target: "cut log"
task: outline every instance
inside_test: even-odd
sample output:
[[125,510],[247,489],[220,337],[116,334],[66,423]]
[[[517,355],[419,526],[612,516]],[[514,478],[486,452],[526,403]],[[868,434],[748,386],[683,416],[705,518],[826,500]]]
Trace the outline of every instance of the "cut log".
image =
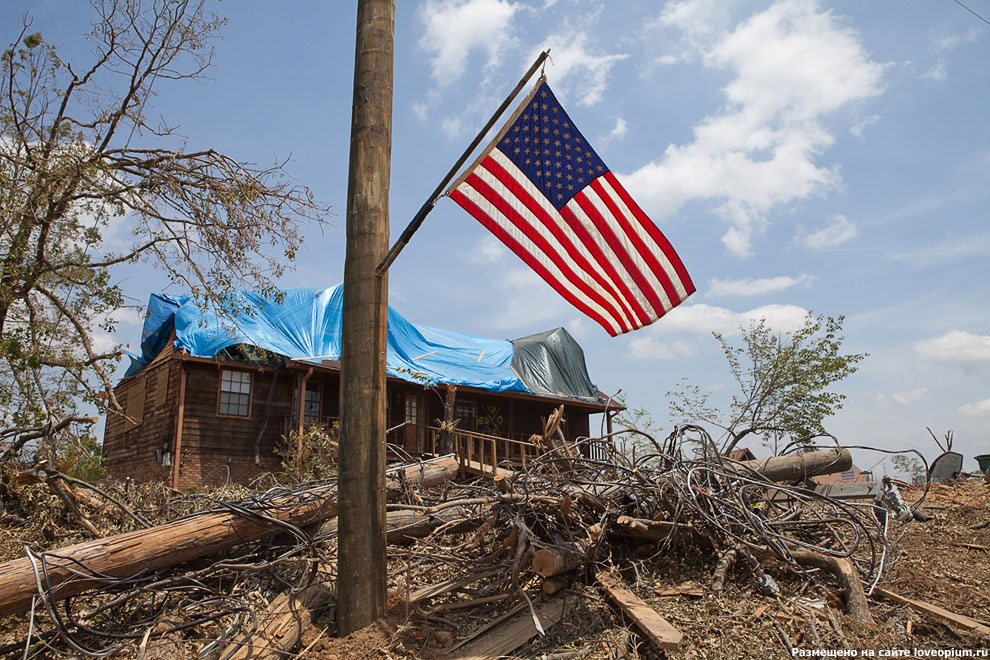
[[[160,526],[81,543],[52,552],[45,557],[46,584],[53,598],[59,599],[78,594],[105,581],[83,577],[87,569],[95,575],[114,577],[126,577],[167,567],[212,554],[234,546],[266,538],[284,531],[281,526],[269,523],[262,518],[250,517],[231,512],[200,514]],[[277,498],[267,505],[253,509],[258,513],[301,527],[316,523],[336,515],[336,489],[330,485],[305,491],[305,497],[294,495]],[[23,612],[29,608],[38,588],[31,559],[25,558],[0,564],[0,617]],[[457,475],[457,459],[447,456],[419,465],[399,468],[390,472],[387,481],[390,496],[398,496],[402,491],[402,484],[436,485]]]
[[543,548],[534,552],[532,557],[531,568],[537,574],[545,578],[576,569],[590,560],[591,545],[587,542],[582,540],[576,542],[563,544],[550,548]]
[[302,633],[314,618],[315,613],[330,601],[331,592],[321,584],[313,584],[294,595],[281,594],[272,602],[260,618],[258,630],[247,640],[234,642],[225,649],[221,656],[227,660],[280,660],[297,645]]
[[738,466],[756,471],[769,480],[775,482],[796,481],[813,476],[850,470],[852,466],[852,460],[850,452],[845,449],[826,449],[806,453],[783,456],[778,456],[755,460],[738,462],[723,457],[724,461],[734,463]]
[[615,524],[609,527],[609,532],[614,535],[659,543],[668,539],[672,541],[688,542],[703,548],[711,548],[711,542],[709,538],[699,533],[692,525],[667,521],[655,521],[647,519],[632,518],[624,515],[616,518]]
[[658,647],[665,650],[676,649],[683,639],[683,634],[634,593],[627,589],[613,576],[601,573],[596,580],[609,597],[636,626]]
[[[463,647],[455,655],[449,656],[453,660],[487,660],[506,656],[538,634],[532,613],[526,610],[505,625],[501,625]],[[534,610],[544,631],[554,625],[562,619],[564,612],[564,602],[559,599],[547,602]]]
[[874,589],[873,595],[910,608],[915,611],[932,617],[952,626],[962,629],[984,639],[990,639],[990,628],[969,617],[955,613],[938,606],[923,601],[911,599],[886,590],[881,588]]

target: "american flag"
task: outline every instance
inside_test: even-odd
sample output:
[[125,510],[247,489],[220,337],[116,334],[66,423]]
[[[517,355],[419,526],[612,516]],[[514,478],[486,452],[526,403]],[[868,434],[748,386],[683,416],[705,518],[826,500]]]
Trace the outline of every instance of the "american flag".
[[480,222],[574,306],[603,326],[612,337],[653,323],[696,290],[682,262],[662,233],[637,205],[570,120],[545,81],[541,81],[484,153],[447,191],[450,197]]

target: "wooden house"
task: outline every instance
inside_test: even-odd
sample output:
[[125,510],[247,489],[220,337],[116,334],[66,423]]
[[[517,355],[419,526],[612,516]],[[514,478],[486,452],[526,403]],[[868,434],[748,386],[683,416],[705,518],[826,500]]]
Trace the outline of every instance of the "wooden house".
[[[104,467],[111,475],[144,481],[160,480],[182,490],[229,479],[242,484],[259,474],[281,468],[275,448],[294,432],[311,425],[332,426],[339,416],[339,340],[340,288],[288,290],[278,304],[244,293],[249,312],[225,321],[196,307],[188,298],[152,296],[143,334],[142,354],[113,392],[125,413],[107,418],[103,450]],[[588,377],[581,348],[562,328],[510,342],[487,339],[410,323],[390,308],[387,391],[387,441],[396,459],[440,452],[442,419],[458,419],[455,432],[444,439],[457,451],[486,461],[523,463],[539,451],[529,438],[544,431],[544,424],[554,409],[563,406],[562,434],[568,441],[590,435],[589,414],[615,412],[623,408],[600,393]]]

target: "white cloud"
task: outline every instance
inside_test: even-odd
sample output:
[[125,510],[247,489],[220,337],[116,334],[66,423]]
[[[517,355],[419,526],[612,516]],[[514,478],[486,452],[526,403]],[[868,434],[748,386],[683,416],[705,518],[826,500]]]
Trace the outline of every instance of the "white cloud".
[[[709,44],[701,48],[703,63],[710,68],[732,72],[734,77],[725,89],[726,104],[722,111],[706,118],[694,127],[694,141],[687,145],[668,145],[663,157],[622,178],[635,197],[656,216],[669,216],[690,200],[708,199],[717,202],[716,213],[730,224],[722,240],[732,253],[750,255],[752,237],[767,226],[770,209],[832,190],[841,181],[837,171],[815,161],[835,139],[822,125],[823,116],[880,93],[883,65],[871,61],[855,32],[844,26],[830,11],[820,11],[815,2],[782,0],[737,26],[731,33],[708,36]],[[709,0],[686,0],[672,6],[665,22],[703,40],[712,4]]]
[[910,405],[921,401],[930,400],[931,398],[928,388],[922,388],[904,392],[892,393],[891,398],[898,403],[902,405]]
[[952,50],[961,44],[974,42],[978,38],[983,29],[971,25],[964,34],[943,34],[933,39],[933,45],[939,50],[947,51]]
[[973,403],[963,404],[958,410],[958,412],[964,415],[972,417],[985,417],[990,416],[990,399],[986,399]]
[[463,123],[460,117],[446,117],[441,122],[441,129],[448,139],[454,139],[463,132]]
[[851,222],[842,214],[836,214],[834,223],[826,227],[803,238],[802,241],[805,245],[813,249],[823,249],[827,247],[833,247],[844,243],[853,238],[858,234],[858,230],[855,225]]
[[915,344],[915,351],[923,357],[937,362],[967,366],[972,366],[983,363],[990,363],[990,335],[979,335],[964,331],[955,330],[934,339],[920,341]]
[[940,83],[948,78],[946,62],[943,58],[939,58],[935,65],[921,74],[920,77],[925,79],[929,79]]
[[783,290],[801,284],[806,284],[814,280],[814,276],[803,274],[796,277],[786,276],[781,276],[770,278],[764,278],[729,280],[713,279],[709,280],[709,294],[716,296],[747,296],[763,294]]
[[850,133],[855,136],[862,138],[865,133],[866,128],[882,119],[882,115],[874,114],[862,119],[854,124],[850,128]]
[[628,125],[624,118],[618,117],[614,126],[608,134],[602,138],[596,141],[600,148],[604,148],[604,146],[615,140],[623,138],[628,132]]
[[691,343],[684,340],[669,340],[654,336],[637,336],[630,340],[630,351],[635,358],[673,359],[695,355],[695,350]]
[[521,5],[505,0],[427,0],[422,6],[420,18],[425,25],[425,31],[419,42],[421,48],[432,54],[431,61],[432,75],[438,86],[442,88],[461,78],[466,72],[468,57],[472,51],[481,50],[487,55],[486,69],[490,69],[498,65],[501,56],[514,42],[512,34],[512,20]]
[[481,239],[473,246],[468,254],[468,260],[477,263],[496,263],[502,260],[510,253],[507,247],[492,235],[488,234]]
[[548,323],[553,322],[559,325],[560,319],[573,318],[574,308],[548,285],[536,272],[527,267],[508,269],[500,273],[501,279],[493,283],[498,292],[495,299],[497,301],[487,322],[487,326],[495,330],[507,333],[511,336],[522,336],[540,330],[545,330]]
[[948,241],[934,245],[928,245],[895,251],[886,251],[886,256],[893,260],[913,262],[917,265],[929,265],[971,257],[990,255],[990,235],[972,236]]
[[563,98],[575,98],[578,104],[588,106],[594,105],[602,99],[612,67],[618,62],[627,58],[628,54],[600,52],[589,44],[589,38],[584,31],[569,33],[560,33],[548,36],[533,54],[534,60],[537,52],[550,48],[552,61],[548,66],[548,70],[553,74],[555,92]]
[[697,334],[709,334],[715,331],[729,336],[740,334],[740,327],[746,327],[752,322],[765,319],[768,326],[778,331],[787,332],[796,330],[803,325],[809,314],[809,310],[793,305],[767,305],[741,312],[736,312],[723,307],[700,304],[679,306],[666,315],[658,325],[654,326],[657,334],[667,334],[681,332]]

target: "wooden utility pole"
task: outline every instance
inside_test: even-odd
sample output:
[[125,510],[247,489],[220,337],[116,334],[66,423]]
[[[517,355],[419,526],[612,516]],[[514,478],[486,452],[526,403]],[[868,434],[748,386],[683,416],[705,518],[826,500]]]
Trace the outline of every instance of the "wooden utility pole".
[[390,168],[394,19],[394,0],[358,0],[350,154],[346,218],[346,251],[344,275],[341,363],[339,483],[338,515],[339,519],[337,596],[338,633],[341,637],[370,624],[384,614],[386,593],[385,490],[385,385],[387,276],[376,277],[375,269],[388,250],[389,236],[388,200]]

